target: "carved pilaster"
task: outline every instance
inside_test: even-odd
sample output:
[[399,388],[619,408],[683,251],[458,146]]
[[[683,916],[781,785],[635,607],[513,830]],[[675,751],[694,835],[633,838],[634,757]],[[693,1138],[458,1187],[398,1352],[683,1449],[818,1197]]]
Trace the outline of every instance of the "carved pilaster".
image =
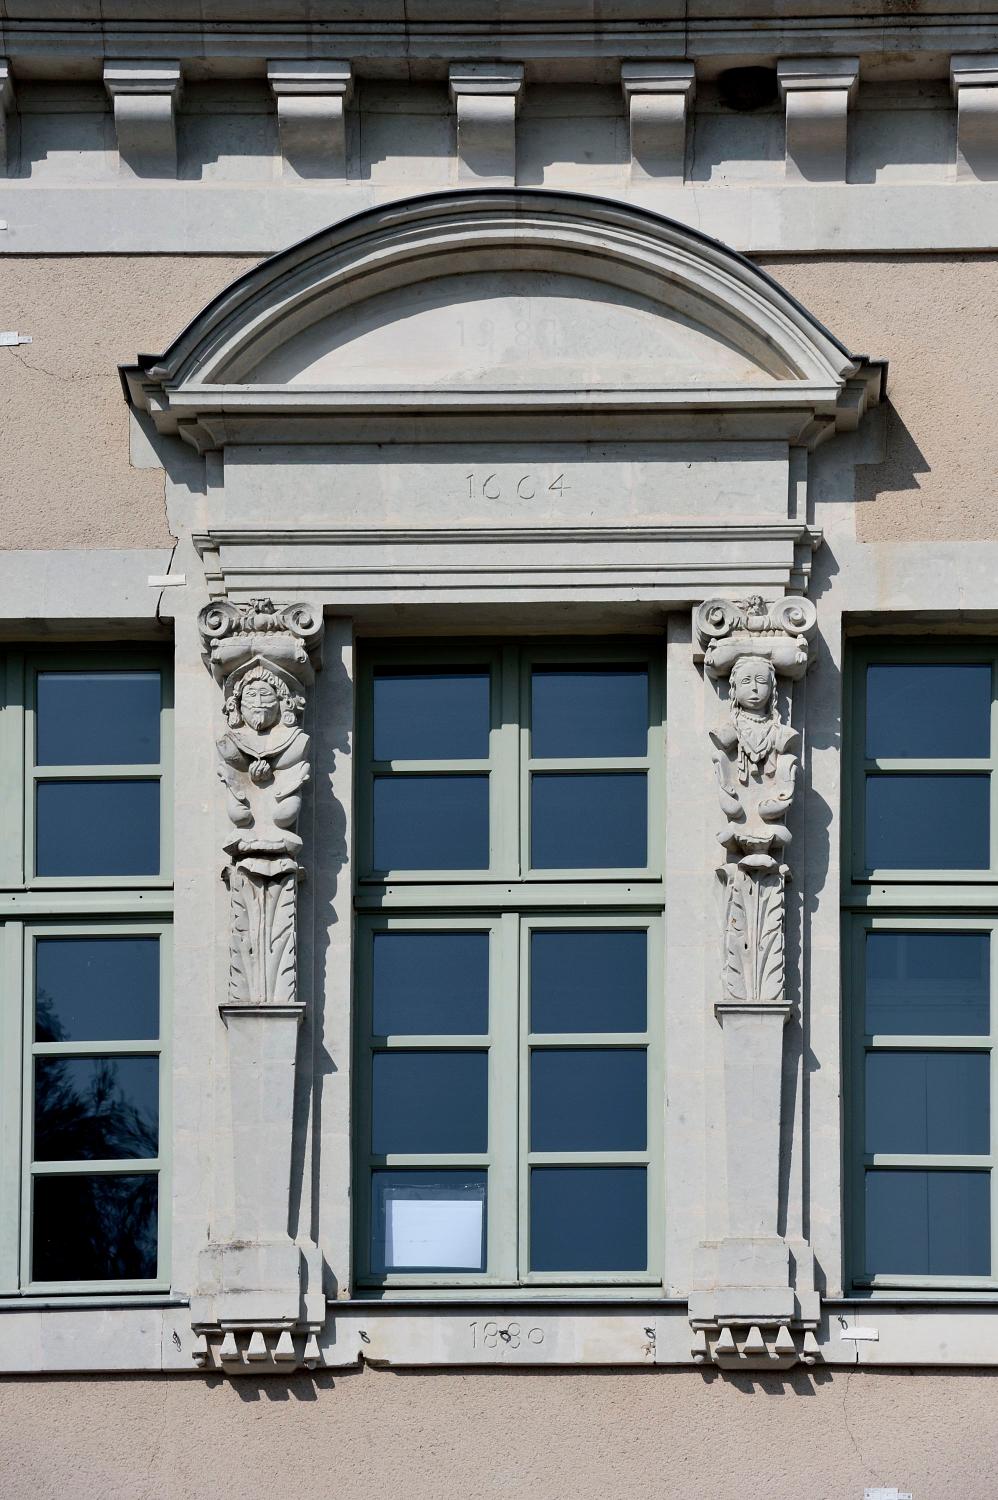
[[[707,600],[695,613],[696,650],[708,677],[726,689],[726,711],[720,726],[710,731],[713,764],[723,821],[717,837],[725,853],[717,870],[722,883],[722,931],[714,1012],[722,1025],[727,1193],[725,1234],[701,1246],[689,1313],[695,1330],[704,1335],[703,1350],[728,1349],[741,1362],[758,1352],[761,1362],[801,1357],[788,1334],[775,1341],[778,1329],[814,1330],[818,1313],[810,1249],[779,1236],[779,1182],[784,1026],[793,1008],[787,994],[785,963],[786,888],[790,873],[791,834],[787,822],[797,787],[799,734],[781,714],[778,684],[801,679],[810,665],[809,644],[816,627],[815,607],[804,598],[785,598],[771,605],[755,596],[744,601]],[[771,1330],[768,1347],[759,1328]]]
[[198,616],[205,661],[221,689],[225,730],[216,741],[219,778],[224,785],[231,832],[222,845],[228,861],[221,872],[229,893],[229,974],[220,1012],[228,1030],[232,1144],[233,1226],[231,1240],[210,1242],[201,1255],[200,1288],[192,1307],[194,1326],[204,1336],[206,1368],[213,1334],[226,1369],[269,1359],[264,1334],[277,1337],[277,1368],[298,1348],[291,1334],[315,1335],[324,1312],[317,1251],[294,1244],[287,1232],[291,1166],[296,1034],[305,1008],[297,989],[297,890],[305,874],[297,825],[308,771],[309,737],[301,726],[308,694],[321,659],[322,613],[302,604],[278,606],[266,598],[243,604],[215,601]]

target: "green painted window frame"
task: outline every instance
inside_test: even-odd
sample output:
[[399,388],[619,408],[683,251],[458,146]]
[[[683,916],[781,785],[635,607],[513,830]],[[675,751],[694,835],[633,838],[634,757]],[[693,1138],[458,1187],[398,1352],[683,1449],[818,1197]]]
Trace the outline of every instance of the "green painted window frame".
[[[979,642],[874,639],[852,643],[848,656],[846,750],[843,779],[844,1132],[843,1141],[846,1192],[844,1208],[847,1284],[860,1295],[896,1297],[899,1290],[919,1298],[948,1294],[998,1294],[998,954],[998,647]],[[865,1263],[865,1172],[872,1167],[921,1170],[982,1170],[990,1174],[991,1275],[985,1276],[942,1276],[868,1272]],[[868,932],[986,932],[990,934],[991,1028],[988,1034],[872,1035],[865,1032],[865,946]],[[986,1154],[961,1156],[940,1153],[873,1155],[865,1153],[865,1059],[869,1052],[908,1050],[976,1052],[989,1054],[990,1151]],[[871,771],[986,771],[990,776],[991,870],[870,870],[864,867],[865,776]],[[977,760],[908,758],[887,761],[866,759],[866,672],[869,665],[904,664],[989,663],[992,675],[991,756]]]
[[[0,650],[0,1296],[90,1297],[166,1293],[170,1285],[171,999],[172,995],[173,677],[171,654],[160,649],[95,644],[85,648],[50,647]],[[158,670],[161,680],[160,763],[124,769],[125,774],[160,779],[161,870],[151,876],[36,877],[33,872],[33,808],[38,769],[34,764],[35,676],[42,670],[143,670]],[[39,936],[156,935],[160,945],[160,1014],[158,1039],[138,1042],[34,1043],[34,943]],[[31,1207],[33,1183],[39,1175],[70,1175],[81,1173],[155,1174],[158,1179],[158,1254],[156,1278],[33,1281],[31,1274]],[[38,1163],[33,1162],[34,1056],[61,1053],[74,1056],[125,1054],[159,1057],[159,1153],[156,1158]],[[43,773],[81,779],[118,778],[121,766],[45,767]]]
[[[359,1294],[416,1298],[509,1288],[528,1298],[543,1298],[558,1290],[628,1296],[664,1285],[664,887],[663,882],[665,719],[664,640],[613,640],[576,638],[569,641],[451,643],[446,640],[360,643],[357,804],[361,872],[356,884],[355,1171],[354,1263]],[[529,687],[531,666],[561,662],[568,664],[641,662],[649,673],[649,738],[646,758],[564,762],[575,769],[647,769],[649,866],[640,870],[532,871],[522,853],[528,849],[528,777],[535,764],[529,756]],[[405,771],[489,770],[491,866],[475,872],[378,872],[371,870],[373,775],[384,768],[371,761],[372,687],[375,667],[400,665],[451,666],[488,662],[492,671],[492,728],[488,762],[404,762]],[[529,1272],[529,1167],[534,1163],[643,1164],[648,1174],[648,1269],[635,1273]],[[568,1033],[536,1038],[529,1033],[529,938],[537,927],[642,929],[648,932],[648,1028],[642,1033]],[[473,1156],[375,1155],[371,1151],[371,1058],[374,1050],[395,1048],[489,1050],[489,1151]],[[529,1152],[529,1052],[544,1045],[567,1047],[633,1046],[647,1050],[648,1136],[644,1152]],[[490,936],[490,1030],[483,1036],[376,1036],[372,1031],[371,956],[376,931],[487,931]],[[371,1171],[379,1167],[446,1167],[488,1171],[487,1251],[485,1272],[377,1274],[371,1270]]]

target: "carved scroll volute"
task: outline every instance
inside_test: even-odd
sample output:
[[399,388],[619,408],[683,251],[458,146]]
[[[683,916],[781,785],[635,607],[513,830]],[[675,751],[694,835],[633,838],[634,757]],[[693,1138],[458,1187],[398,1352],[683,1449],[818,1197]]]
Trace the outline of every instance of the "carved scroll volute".
[[714,767],[724,824],[717,837],[727,853],[718,871],[725,885],[720,1009],[772,1007],[787,1010],[784,960],[785,886],[789,871],[787,856],[791,839],[787,818],[794,798],[798,767],[797,732],[781,719],[777,691],[778,678],[801,679],[809,666],[809,643],[817,626],[814,606],[804,598],[785,598],[770,605],[757,596],[744,601],[708,600],[695,613],[696,636],[707,675],[728,680],[727,719],[710,734]]
[[309,777],[309,738],[302,727],[307,691],[319,666],[323,627],[321,613],[304,604],[276,605],[269,599],[255,599],[246,604],[215,602],[200,612],[199,625],[206,663],[222,690],[225,731],[217,740],[218,775],[226,790],[226,809],[234,830],[223,846],[229,862],[222,871],[230,893],[230,966],[226,1006],[297,1006],[296,958],[297,886],[305,872],[300,860],[302,840],[297,831],[303,788]]

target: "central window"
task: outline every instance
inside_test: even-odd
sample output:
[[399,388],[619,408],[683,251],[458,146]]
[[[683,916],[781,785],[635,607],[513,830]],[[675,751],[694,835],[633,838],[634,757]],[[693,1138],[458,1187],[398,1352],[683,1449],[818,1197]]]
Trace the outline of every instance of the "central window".
[[657,1284],[661,1248],[663,684],[657,641],[562,645],[378,645],[362,659],[359,725],[358,1196],[358,1280],[364,1286]]

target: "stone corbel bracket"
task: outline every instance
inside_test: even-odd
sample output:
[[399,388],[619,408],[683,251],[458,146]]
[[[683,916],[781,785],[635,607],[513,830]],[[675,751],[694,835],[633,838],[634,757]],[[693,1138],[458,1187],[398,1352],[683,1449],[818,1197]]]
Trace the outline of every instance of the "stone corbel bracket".
[[737,1324],[694,1325],[691,1340],[691,1355],[694,1363],[702,1366],[710,1363],[727,1370],[763,1370],[778,1371],[788,1369],[799,1363],[811,1367],[824,1359],[813,1327],[799,1326],[793,1329],[787,1324]]
[[182,87],[182,74],[180,62],[123,61],[105,65],[103,79],[113,105],[118,148],[121,160],[138,176],[176,178],[177,169],[176,109]]
[[518,64],[464,63],[451,65],[448,76],[450,94],[456,108],[457,132],[458,181],[463,184],[511,186],[515,183],[516,163],[516,115],[524,77],[523,65]]
[[652,62],[624,62],[621,67],[621,83],[629,119],[632,180],[653,179],[672,184],[682,183],[685,176],[687,114],[695,96],[695,72],[693,64],[682,60],[663,60]]
[[777,69],[779,87],[786,111],[786,176],[791,179],[845,183],[846,179],[848,110],[858,90],[859,62],[858,58],[781,59]]
[[312,1371],[322,1366],[323,1360],[316,1332],[297,1330],[287,1327],[280,1330],[255,1328],[201,1331],[194,1336],[193,1363],[204,1372],[220,1371],[232,1375],[286,1374],[302,1368]]
[[957,100],[958,126],[956,173],[958,180],[998,180],[998,53],[955,55],[951,58],[950,71],[951,88]]
[[9,117],[14,111],[14,93],[9,65],[6,58],[0,58],[0,177],[6,176],[10,170],[9,151]]
[[268,62],[267,77],[276,101],[281,146],[286,175],[303,178],[344,179],[347,171],[346,133],[346,110],[353,93],[353,75],[349,61],[326,59]]

